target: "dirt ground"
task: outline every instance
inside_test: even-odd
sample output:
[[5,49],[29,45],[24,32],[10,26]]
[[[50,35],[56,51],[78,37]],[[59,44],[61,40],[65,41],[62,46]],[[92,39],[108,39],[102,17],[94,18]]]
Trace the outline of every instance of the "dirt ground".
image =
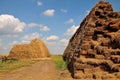
[[29,67],[22,68],[18,70],[5,74],[0,73],[0,80],[73,80],[70,75],[68,71],[67,70],[63,71],[61,71],[57,69],[56,68],[54,63],[50,60],[42,60],[44,61],[40,61],[36,63]]

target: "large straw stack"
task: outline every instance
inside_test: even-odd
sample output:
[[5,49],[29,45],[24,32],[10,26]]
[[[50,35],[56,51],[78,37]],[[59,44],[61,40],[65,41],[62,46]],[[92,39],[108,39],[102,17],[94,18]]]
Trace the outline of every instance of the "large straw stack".
[[[64,60],[67,62],[67,66],[69,70],[71,73],[72,77],[82,80],[118,80],[114,77],[117,75],[120,75],[120,12],[114,12],[112,6],[109,2],[100,1],[100,2],[96,4],[96,5],[90,12],[83,21],[80,26],[70,40],[68,45],[63,55]],[[120,77],[119,78],[120,80]]]
[[42,58],[49,57],[50,55],[49,51],[48,50],[48,49],[44,43],[43,41],[42,43],[42,41],[38,39],[33,39],[35,40],[32,40],[30,44],[18,44],[14,45],[10,52],[9,56],[10,58],[21,59],[27,59]]

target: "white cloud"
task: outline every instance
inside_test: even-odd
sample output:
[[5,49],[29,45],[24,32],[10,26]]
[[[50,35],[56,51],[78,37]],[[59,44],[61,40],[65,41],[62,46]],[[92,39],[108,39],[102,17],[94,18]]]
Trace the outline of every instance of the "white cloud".
[[0,39],[0,48],[2,45],[2,39]]
[[37,4],[38,6],[42,6],[44,4],[42,2],[38,1],[37,0]]
[[86,11],[86,15],[87,15],[91,12],[89,11],[90,10]]
[[8,48],[7,47],[3,47],[3,50],[7,50]]
[[25,35],[22,39],[22,43],[28,43],[33,39],[41,37],[42,35],[36,32],[31,34]]
[[1,15],[0,16],[0,34],[3,35],[8,35],[13,36],[18,35],[18,33],[24,32],[23,31],[23,30],[26,24],[25,23],[20,21],[19,19],[14,17],[13,15],[3,14]]
[[41,24],[34,23],[30,23],[29,25],[28,23],[28,27],[34,28],[35,27],[41,28],[40,29],[40,31],[45,31],[43,32],[50,31],[50,28],[47,28],[49,27]]
[[8,44],[9,48],[7,49],[10,49],[13,45],[17,44],[21,44],[22,42],[23,41],[19,41],[15,40],[9,43]]
[[[54,39],[52,38],[49,40],[48,41],[45,37],[43,40],[46,44],[48,48],[52,54],[63,54],[64,51],[66,46],[67,46],[68,42],[68,40],[64,38],[59,40],[59,39],[54,38],[56,39]],[[51,39],[52,39],[53,39],[52,41]]]
[[34,23],[30,23],[26,26],[31,27],[37,27],[41,26],[41,25]]
[[40,31],[50,31],[50,29],[46,26],[42,26],[41,28],[40,26]]
[[70,37],[74,34],[79,27],[80,26],[76,26],[74,25],[72,26],[68,29],[67,30],[65,33],[65,35],[69,36]]
[[60,9],[61,12],[65,13],[69,12],[68,11],[64,9]]
[[65,46],[67,46],[67,45],[69,41],[70,40],[63,38],[65,39],[61,39],[60,42],[62,44]]
[[49,41],[54,41],[59,39],[59,37],[55,35],[54,35],[47,37],[46,40]]
[[64,23],[70,24],[74,24],[74,19],[70,18],[72,19],[70,19]]
[[44,15],[49,17],[54,16],[55,12],[55,10],[53,9],[49,9],[43,12]]
[[12,41],[14,42],[10,43],[10,45],[19,44],[21,42],[16,41]]

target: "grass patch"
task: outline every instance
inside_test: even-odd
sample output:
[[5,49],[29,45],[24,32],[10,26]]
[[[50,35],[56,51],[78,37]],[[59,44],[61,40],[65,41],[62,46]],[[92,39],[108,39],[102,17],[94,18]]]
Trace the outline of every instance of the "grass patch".
[[0,62],[0,72],[3,72],[4,73],[12,71],[23,67],[29,66],[35,63],[36,62],[38,61],[32,60],[9,60],[5,62]]
[[66,64],[67,63],[63,61],[62,55],[52,55],[51,57],[57,68],[61,70],[66,70],[67,69]]

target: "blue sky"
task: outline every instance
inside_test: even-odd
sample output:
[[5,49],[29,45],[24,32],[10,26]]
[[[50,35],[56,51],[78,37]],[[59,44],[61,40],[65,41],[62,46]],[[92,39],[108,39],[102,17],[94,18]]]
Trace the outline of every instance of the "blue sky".
[[[44,41],[52,54],[62,54],[65,49],[66,45],[67,45],[69,40],[79,26],[79,25],[84,18],[87,14],[98,1],[99,0],[0,0],[0,53],[9,53],[10,50],[14,44],[25,44],[29,43],[32,39],[37,38],[38,38]],[[112,4],[115,11],[120,11],[120,4],[119,6],[120,0],[105,0],[108,1]]]

